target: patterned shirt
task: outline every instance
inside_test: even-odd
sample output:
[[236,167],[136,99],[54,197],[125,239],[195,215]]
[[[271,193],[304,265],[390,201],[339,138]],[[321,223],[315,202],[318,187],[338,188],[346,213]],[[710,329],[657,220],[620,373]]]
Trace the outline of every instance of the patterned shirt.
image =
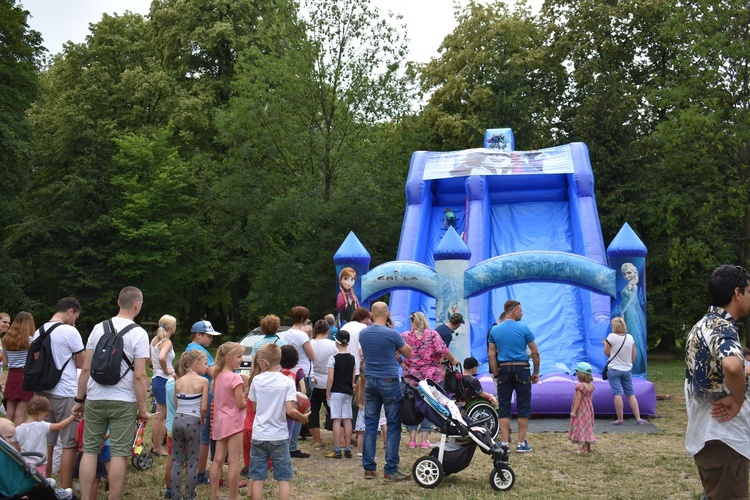
[[690,398],[703,402],[715,401],[729,394],[724,381],[722,364],[722,359],[729,356],[736,356],[743,361],[742,348],[739,340],[737,322],[723,308],[711,306],[706,314],[691,330],[686,339],[686,389]]
[[441,361],[449,352],[448,348],[437,331],[426,329],[423,334],[420,340],[413,329],[402,334],[403,339],[412,349],[412,356],[404,360],[405,367],[404,374],[409,374],[414,376],[421,380],[429,378],[438,383],[442,381],[444,377]]

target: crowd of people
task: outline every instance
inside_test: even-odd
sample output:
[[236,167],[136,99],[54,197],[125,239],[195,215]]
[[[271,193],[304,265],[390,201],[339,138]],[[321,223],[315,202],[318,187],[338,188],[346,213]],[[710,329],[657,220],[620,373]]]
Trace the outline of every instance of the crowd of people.
[[[239,374],[245,347],[233,341],[220,344],[214,359],[209,349],[218,332],[204,319],[191,326],[191,341],[178,360],[172,340],[178,326],[174,316],[162,315],[153,339],[135,322],[144,301],[140,289],[125,286],[118,295],[119,314],[96,325],[85,343],[75,325],[82,307],[72,296],[59,300],[51,318],[36,330],[33,316],[22,311],[13,319],[0,312],[0,333],[4,333],[2,359],[8,370],[3,401],[7,419],[0,419],[0,434],[20,449],[51,458],[56,443],[63,449],[56,481],[61,488],[71,488],[74,476],[79,479],[82,500],[95,499],[101,478],[108,481],[109,498],[121,498],[137,421],[152,421],[152,454],[166,457],[165,498],[195,498],[198,484],[210,484],[210,499],[219,499],[226,464],[229,498],[236,499],[244,486],[248,495],[261,498],[270,469],[278,483],[280,498],[291,498],[292,460],[311,456],[297,447],[303,424],[307,424],[314,451],[323,451],[320,411],[324,406],[333,431],[333,448],[325,456],[332,459],[353,458],[352,440],[355,435],[365,481],[376,478],[376,445],[379,434],[385,446],[383,478],[397,483],[411,478],[400,470],[402,375],[442,384],[445,363],[464,366],[466,387],[498,408],[501,446],[510,447],[511,402],[515,400],[518,416],[517,453],[533,451],[526,437],[531,409],[531,386],[539,381],[540,355],[532,331],[521,321],[524,309],[518,301],[508,300],[498,321],[487,334],[489,369],[496,382],[497,397],[484,391],[475,376],[479,363],[472,356],[460,362],[448,349],[453,332],[465,321],[457,312],[433,331],[423,313],[412,312],[408,332],[395,331],[387,303],[375,302],[369,310],[356,304],[344,325],[326,318],[311,324],[308,308],[297,306],[290,311],[292,328],[280,333],[280,318],[270,314],[261,320],[262,337],[253,345],[250,375]],[[738,336],[737,320],[750,313],[750,279],[740,266],[721,266],[709,279],[710,306],[707,315],[693,327],[686,340],[687,451],[695,460],[707,498],[747,498],[750,412],[745,395],[748,368]],[[603,346],[618,425],[623,425],[624,394],[638,425],[643,424],[633,390],[631,370],[639,354],[622,318],[614,317]],[[582,361],[575,366],[576,383],[570,415],[569,440],[582,446],[575,453],[590,453],[595,442],[592,365]],[[54,380],[41,390],[33,390],[25,376],[30,348],[46,340],[49,344]],[[119,349],[114,380],[106,379],[97,353],[108,339],[118,337],[120,344],[106,344],[113,354]],[[408,428],[408,448],[430,448],[428,420]],[[147,408],[147,364],[152,368],[151,386],[157,409],[153,416]],[[48,459],[39,471],[50,478],[53,464]]]

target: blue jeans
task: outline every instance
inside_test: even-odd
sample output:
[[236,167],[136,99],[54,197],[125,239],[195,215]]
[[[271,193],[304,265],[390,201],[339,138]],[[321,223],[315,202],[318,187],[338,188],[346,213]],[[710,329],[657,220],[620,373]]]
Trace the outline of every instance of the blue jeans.
[[290,433],[289,446],[289,451],[292,452],[298,450],[298,441],[302,426],[300,422],[295,421],[293,425],[292,432]]
[[375,454],[378,429],[381,407],[384,407],[389,431],[387,435],[384,474],[393,474],[398,470],[399,460],[399,449],[401,437],[401,427],[400,416],[402,393],[400,380],[396,376],[390,379],[371,377],[367,377],[365,384],[365,436],[363,450],[362,464],[365,471],[376,471]]

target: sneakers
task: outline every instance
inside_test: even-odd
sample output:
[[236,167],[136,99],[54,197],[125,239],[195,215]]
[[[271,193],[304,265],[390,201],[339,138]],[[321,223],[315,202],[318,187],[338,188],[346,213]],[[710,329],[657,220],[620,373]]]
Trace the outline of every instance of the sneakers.
[[366,480],[370,480],[375,478],[375,471],[371,471],[365,470],[364,473],[364,477]]
[[414,441],[410,441],[408,444],[408,448],[412,448],[412,449],[417,447],[417,443]]
[[[341,451],[333,451],[326,455],[326,458],[339,459],[343,458],[342,457]],[[351,452],[348,453],[351,455]]]
[[172,494],[170,489],[169,491],[165,491],[165,494],[164,499],[169,500],[173,499],[172,498]]
[[642,420],[637,420],[636,423],[638,425],[644,425],[648,422],[647,421],[640,419]]
[[395,482],[399,482],[411,479],[411,475],[409,475],[405,474],[398,470],[392,474],[384,474],[384,479]]
[[525,440],[521,443],[518,443],[516,449],[517,453],[525,453],[530,452],[532,451],[532,447],[528,444],[527,440]]
[[431,448],[431,445],[429,441],[423,441],[420,446],[424,449],[425,448]]
[[352,453],[350,449],[346,449],[345,451],[344,449],[344,456],[349,459],[352,458]]
[[290,452],[290,457],[295,458],[309,458],[310,456],[311,455],[298,449]]
[[201,474],[199,473],[197,477],[197,484],[210,484],[210,480],[209,475],[205,473]]
[[613,421],[612,420],[611,425],[619,426],[623,426],[624,424],[624,422],[622,421]]

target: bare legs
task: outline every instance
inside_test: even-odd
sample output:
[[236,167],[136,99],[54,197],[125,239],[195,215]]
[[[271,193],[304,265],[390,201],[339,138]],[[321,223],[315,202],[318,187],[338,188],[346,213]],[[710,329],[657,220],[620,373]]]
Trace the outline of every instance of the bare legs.
[[157,404],[156,408],[157,412],[153,415],[152,434],[152,446],[155,453],[161,455],[166,455],[166,451],[163,447],[163,443],[166,432],[165,422],[166,412],[166,405]]

